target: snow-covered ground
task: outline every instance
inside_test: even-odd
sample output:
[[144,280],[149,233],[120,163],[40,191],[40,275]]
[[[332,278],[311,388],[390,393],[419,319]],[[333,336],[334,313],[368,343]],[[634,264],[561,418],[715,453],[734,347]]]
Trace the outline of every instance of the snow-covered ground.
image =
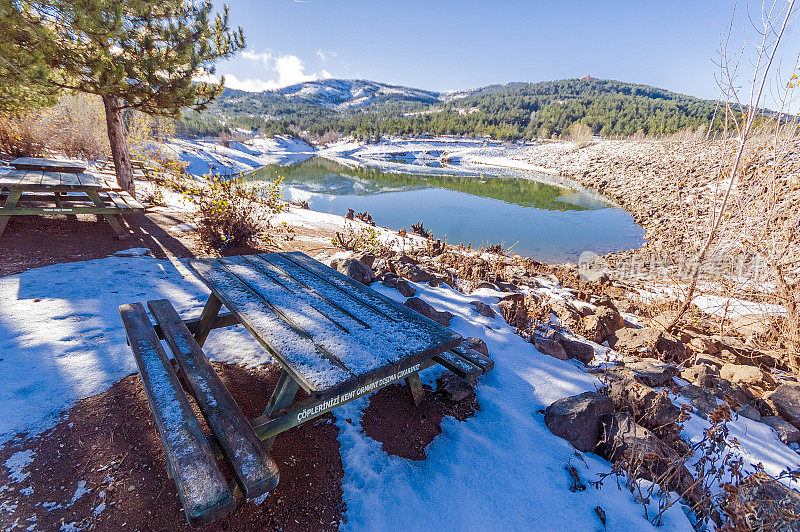
[[[561,361],[538,352],[499,317],[485,318],[474,312],[468,302],[477,299],[497,308],[500,293],[484,288],[466,296],[444,285],[436,288],[416,283],[417,295],[437,308],[455,314],[450,326],[461,335],[483,338],[497,367],[480,381],[476,392],[482,409],[464,423],[448,417],[442,424],[443,433],[430,444],[424,463],[386,455],[380,443],[366,436],[359,425],[365,398],[335,410],[345,474],[343,485],[347,528],[355,530],[438,527],[476,529],[502,528],[583,530],[602,528],[593,509],[603,507],[611,530],[638,530],[650,527],[630,492],[618,490],[612,481],[599,490],[590,486],[586,491],[571,493],[567,465],[576,467],[586,482],[609,470],[610,463],[592,454],[580,455],[565,441],[551,434],[544,424],[542,410],[558,398],[600,388],[600,382],[577,361]],[[0,442],[6,442],[18,432],[37,433],[54,425],[60,413],[82,398],[100,393],[136,368],[116,311],[119,304],[158,298],[170,299],[184,318],[198,315],[208,292],[181,262],[162,261],[135,251],[101,259],[47,266],[0,279]],[[730,424],[747,464],[763,463],[768,473],[776,474],[787,466],[800,466],[800,457],[763,424],[740,417]],[[212,360],[253,365],[270,363],[270,357],[241,326],[211,336],[205,349]],[[665,530],[691,530],[691,524],[679,505],[667,513]],[[331,216],[295,209],[282,216],[297,222],[306,217],[309,227],[326,223]],[[6,465],[14,477],[24,480],[26,468],[35,466],[35,456],[18,456]],[[684,437],[695,441],[708,424],[694,415],[685,425]],[[374,288],[392,298],[402,300],[399,293],[375,283]],[[431,383],[441,370],[431,367],[422,378]],[[537,289],[561,297],[567,292],[547,287]]]

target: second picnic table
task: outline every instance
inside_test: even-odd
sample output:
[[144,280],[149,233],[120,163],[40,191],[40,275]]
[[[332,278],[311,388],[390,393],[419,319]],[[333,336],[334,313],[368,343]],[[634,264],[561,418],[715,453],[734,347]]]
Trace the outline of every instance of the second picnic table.
[[[79,162],[25,157],[16,159],[10,163],[15,170],[0,174],[0,190],[7,189],[7,193],[1,195],[6,198],[0,210],[0,234],[1,236],[11,215],[84,214],[93,214],[104,217],[121,239],[129,234],[119,223],[113,215],[143,210],[143,206],[126,192],[92,173],[86,171],[86,166]],[[20,199],[55,203],[53,207],[41,206],[19,206]]]

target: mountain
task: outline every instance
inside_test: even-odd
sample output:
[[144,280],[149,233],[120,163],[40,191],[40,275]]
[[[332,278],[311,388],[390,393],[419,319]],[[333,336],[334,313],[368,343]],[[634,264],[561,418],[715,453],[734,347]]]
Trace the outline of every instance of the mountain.
[[719,130],[724,127],[718,103],[646,85],[610,80],[587,78],[541,82],[496,84],[467,91],[443,93],[365,80],[328,79],[302,83],[279,89],[255,93],[228,89],[201,115],[187,113],[181,122],[179,131],[188,135],[214,134],[224,128],[243,128],[268,134],[309,132],[313,137],[335,132],[366,138],[381,134],[450,134],[511,139],[566,136],[577,122],[585,133],[610,137],[636,134],[666,135],[685,130]]

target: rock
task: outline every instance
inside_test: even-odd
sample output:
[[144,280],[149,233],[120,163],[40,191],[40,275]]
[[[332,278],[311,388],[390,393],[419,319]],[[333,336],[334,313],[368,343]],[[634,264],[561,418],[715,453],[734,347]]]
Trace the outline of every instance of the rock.
[[634,415],[635,422],[652,429],[656,429],[676,422],[681,414],[681,409],[673,404],[665,392],[659,392],[632,379],[624,379],[610,383],[607,393],[614,403],[617,410],[627,411]]
[[453,315],[451,313],[444,311],[437,311],[435,308],[416,297],[413,297],[406,300],[405,305],[415,311],[444,326],[448,327]]
[[475,289],[479,289],[484,288],[491,289],[497,291],[498,287],[494,284],[488,281],[481,281],[476,287],[475,285]]
[[753,406],[749,404],[743,404],[736,409],[736,413],[739,415],[755,421],[760,421],[762,417],[758,409]]
[[554,339],[550,338],[535,337],[533,342],[536,349],[543,354],[551,356],[560,360],[566,360],[570,358],[562,344]]
[[748,389],[737,384],[732,383],[711,372],[700,374],[692,383],[705,390],[713,395],[718,399],[728,402],[733,406],[755,403],[756,397]]
[[661,330],[665,330],[667,326],[671,324],[675,317],[678,311],[664,311],[650,318],[649,322],[652,327]]
[[703,354],[705,355],[699,355],[695,357],[695,364],[702,364],[710,366],[716,368],[718,371],[725,363],[723,360],[715,356],[709,355]]
[[586,392],[581,394],[561,399],[548,406],[545,411],[545,424],[552,433],[567,440],[577,449],[584,452],[592,452],[599,442],[601,435],[601,416],[613,413],[614,407],[611,399],[604,395],[594,392]]
[[580,330],[586,338],[597,343],[601,343],[609,336],[618,330],[624,327],[624,320],[617,310],[602,306],[597,308],[594,312],[583,317],[580,321]]
[[[640,464],[640,475],[649,480],[654,481],[681,459],[680,455],[648,429],[637,424],[628,413],[616,413],[603,416],[601,420],[604,432],[600,447],[603,454],[612,462],[625,461],[629,464]],[[677,473],[664,488],[681,493],[689,491],[694,479],[685,466],[681,466]]]
[[517,292],[513,292],[500,297],[498,301],[508,301],[522,303],[525,298],[524,294]]
[[554,334],[553,340],[555,340],[563,346],[569,358],[574,358],[586,364],[590,363],[594,358],[595,354],[593,346],[580,340],[570,338],[559,332]]
[[800,385],[787,383],[779,386],[773,391],[764,395],[763,398],[775,411],[778,415],[796,427],[800,428]]
[[688,345],[695,354],[703,354],[714,355],[720,352],[720,346],[718,342],[711,337],[701,336],[696,336],[691,338]]
[[716,398],[711,394],[699,387],[692,384],[690,384],[680,388],[680,393],[689,400],[696,414],[705,419],[707,418],[708,414],[714,411],[718,408],[718,404]]
[[459,402],[474,395],[474,389],[471,383],[449,371],[443,373],[437,381],[437,391],[444,393],[449,400],[455,402]]
[[478,300],[474,300],[469,303],[474,307],[475,311],[482,316],[491,318],[495,317],[496,314],[492,308],[488,305]]
[[374,254],[366,252],[356,252],[352,257],[352,258],[361,262],[371,269],[373,267],[375,259],[376,258]]
[[468,337],[462,341],[462,346],[468,349],[474,350],[486,356],[489,356],[488,349],[487,345],[482,339],[473,337]]
[[744,478],[739,484],[737,489],[724,501],[727,513],[739,516],[743,522],[738,529],[747,530],[768,530],[776,532],[787,532],[800,530],[800,493],[790,488],[763,472],[759,472]]
[[405,297],[413,297],[417,291],[409,283],[409,282],[401,278],[396,281],[396,284],[395,288]]
[[773,390],[778,386],[778,382],[772,375],[757,367],[748,365],[726,364],[720,368],[720,376],[734,383],[748,385],[757,387],[763,390]]
[[549,303],[550,310],[558,317],[559,323],[561,326],[571,330],[576,330],[582,317],[580,313],[571,305],[565,301],[560,299],[557,299]]
[[676,367],[672,365],[663,363],[656,359],[647,358],[630,363],[626,363],[626,367],[634,371],[636,375],[636,380],[648,386],[655,387],[659,387],[673,384],[673,377],[678,376],[680,370]]
[[363,284],[368,285],[374,280],[374,275],[371,269],[366,265],[358,260],[351,258],[345,259],[334,259],[331,263],[332,268]]
[[648,327],[638,329],[630,328],[623,328],[618,330],[607,339],[610,346],[623,356],[630,355],[649,357],[658,357],[665,360],[681,362],[685,357],[685,346],[675,337],[664,331]]
[[698,364],[686,369],[681,372],[681,378],[691,383],[697,381],[702,376],[706,375],[719,376],[719,373],[715,367],[702,364]]
[[782,442],[786,444],[796,443],[800,442],[800,430],[790,423],[777,416],[763,416],[759,421],[771,427],[777,434]]
[[437,278],[434,275],[421,268],[417,265],[411,262],[389,261],[388,263],[389,267],[392,272],[413,282],[428,282]]

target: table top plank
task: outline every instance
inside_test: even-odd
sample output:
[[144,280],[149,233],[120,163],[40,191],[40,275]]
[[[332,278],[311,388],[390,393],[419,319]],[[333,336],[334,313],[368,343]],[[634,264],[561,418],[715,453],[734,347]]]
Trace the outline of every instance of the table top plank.
[[98,188],[102,188],[100,180],[97,176],[91,173],[87,172],[76,173],[76,175],[79,179],[81,186],[85,187]]
[[[296,298],[301,300],[344,323],[348,319],[354,322],[368,325],[367,330],[359,329],[352,331],[350,342],[364,342],[374,352],[380,352],[388,363],[397,363],[407,357],[423,352],[433,344],[438,343],[427,331],[410,324],[406,319],[394,319],[378,312],[353,296],[332,286],[316,275],[290,261],[281,261],[282,253],[246,257],[250,261],[263,266],[271,266],[283,274],[282,281],[295,289]],[[449,331],[448,338],[459,337]]]
[[27,170],[12,170],[12,171],[0,174],[0,186],[15,186],[19,184],[28,172]]
[[188,261],[188,265],[197,273],[199,277],[254,336],[274,357],[280,360],[282,365],[303,388],[310,392],[334,391],[356,381],[355,376],[338,365],[307,336],[285,321],[275,312],[272,306],[260,297],[242,281],[229,272],[216,260],[193,259]]
[[80,180],[77,173],[59,172],[61,180],[61,186],[82,187]]
[[61,183],[61,176],[60,172],[43,172],[43,178],[40,184],[45,187],[54,186],[59,186]]
[[[300,267],[314,274],[336,289],[325,291],[326,295],[344,292],[368,306],[396,321],[403,322],[407,328],[414,330],[431,344],[448,343],[455,339],[461,339],[457,334],[429,319],[335,270],[324,265],[300,252],[287,252],[279,255],[275,254],[275,260],[288,260]],[[319,287],[325,287],[322,282]]]
[[20,170],[33,170],[48,171],[63,172],[80,173],[86,170],[86,164],[79,161],[69,161],[41,158],[21,157],[10,162],[11,166]]
[[398,363],[404,358],[414,353],[396,336],[394,346],[383,335],[383,328],[371,329],[331,306],[324,311],[309,304],[307,297],[303,297],[303,292],[293,292],[242,257],[232,257],[219,260],[226,269],[247,284],[251,289],[268,302],[281,314],[283,318],[297,327],[356,376],[366,375],[388,365]]

